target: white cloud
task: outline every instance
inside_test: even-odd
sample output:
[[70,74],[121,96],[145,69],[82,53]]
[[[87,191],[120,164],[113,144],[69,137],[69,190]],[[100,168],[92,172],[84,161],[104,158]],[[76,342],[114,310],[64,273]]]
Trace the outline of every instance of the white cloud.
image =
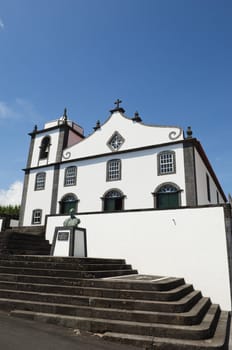
[[0,18],[0,29],[4,29],[4,24],[2,20]]
[[10,104],[4,101],[0,101],[0,120],[3,119],[19,119],[24,118],[28,120],[29,118],[32,122],[34,120],[39,121],[40,117],[39,113],[35,110],[34,106],[28,100],[20,98],[16,98],[14,102],[10,103]]
[[16,181],[12,184],[11,184],[9,188],[5,190],[6,189],[0,189],[0,205],[20,205],[21,201],[23,185],[23,183],[19,181]]
[[3,101],[0,101],[0,119],[3,119],[8,118],[14,115],[14,111]]

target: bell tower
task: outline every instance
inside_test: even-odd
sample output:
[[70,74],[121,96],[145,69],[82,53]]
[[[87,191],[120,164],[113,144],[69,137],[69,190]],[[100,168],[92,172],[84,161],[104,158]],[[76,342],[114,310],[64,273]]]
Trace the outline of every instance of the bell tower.
[[25,174],[19,222],[20,226],[24,226],[24,219],[27,208],[29,202],[31,208],[35,206],[38,201],[39,194],[37,192],[33,183],[35,180],[35,174],[42,172],[46,173],[46,191],[44,191],[44,196],[48,197],[50,202],[50,214],[55,214],[57,197],[57,186],[59,179],[59,174],[60,164],[62,160],[62,154],[64,149],[78,143],[84,139],[84,130],[77,124],[68,119],[67,110],[65,107],[63,115],[59,119],[46,123],[43,129],[39,130],[36,124],[33,130],[30,134],[31,138],[26,168],[24,170]]

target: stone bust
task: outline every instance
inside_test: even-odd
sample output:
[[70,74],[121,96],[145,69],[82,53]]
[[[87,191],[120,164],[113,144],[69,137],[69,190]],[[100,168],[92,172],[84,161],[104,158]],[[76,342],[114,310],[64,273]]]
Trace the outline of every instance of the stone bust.
[[63,226],[76,227],[78,227],[79,222],[80,224],[80,219],[75,216],[74,213],[74,209],[72,209],[74,208],[70,209],[69,214],[70,212],[70,217],[69,217],[64,221]]

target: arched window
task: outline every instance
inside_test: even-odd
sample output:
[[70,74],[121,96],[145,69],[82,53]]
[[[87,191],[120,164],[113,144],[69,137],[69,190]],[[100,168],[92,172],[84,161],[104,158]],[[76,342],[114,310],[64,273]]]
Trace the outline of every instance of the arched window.
[[74,209],[75,212],[77,212],[77,204],[78,200],[76,196],[74,194],[70,193],[71,194],[67,194],[61,199],[60,204],[60,214],[69,214],[70,210],[70,209]]
[[164,152],[160,152],[157,157],[158,157],[158,175],[171,174],[175,173],[176,171],[175,152],[173,151],[162,151]]
[[50,138],[49,136],[45,136],[42,140],[41,142],[40,149],[40,154],[39,158],[42,159],[46,159],[48,158],[49,150],[51,144],[50,142]]
[[175,184],[171,184],[167,183],[162,185],[153,193],[155,198],[155,207],[159,209],[167,209],[176,208],[180,207],[180,189]]
[[42,173],[38,173],[36,176],[35,183],[35,190],[43,190],[45,187],[46,173],[44,172],[40,172]]
[[32,213],[32,223],[33,225],[37,225],[41,224],[42,216],[42,210],[40,209],[34,209]]
[[121,191],[114,189],[112,189],[106,193],[102,199],[103,199],[103,211],[116,211],[123,210],[124,208],[124,197],[125,197]]
[[76,185],[76,180],[77,170],[76,166],[70,166],[65,169],[65,173],[64,186],[71,186]]
[[107,162],[107,175],[106,177],[107,181],[112,181],[121,180],[121,160],[119,159],[112,159]]

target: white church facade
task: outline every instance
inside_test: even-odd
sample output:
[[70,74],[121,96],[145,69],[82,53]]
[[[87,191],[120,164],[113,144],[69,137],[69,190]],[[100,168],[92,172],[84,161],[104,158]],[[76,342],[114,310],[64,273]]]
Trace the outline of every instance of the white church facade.
[[117,102],[116,107],[104,124],[97,123],[93,133],[85,138],[83,130],[79,125],[67,119],[66,110],[63,116],[57,120],[46,123],[42,130],[34,129],[31,134],[31,142],[25,174],[24,187],[21,208],[20,225],[24,226],[35,225],[44,225],[47,215],[67,214],[70,208],[74,208],[76,213],[85,213],[153,209],[169,209],[207,205],[221,204],[226,202],[226,197],[199,141],[192,137],[192,130],[188,128],[186,136],[181,128],[169,126],[147,125],[143,123],[137,112],[133,118],[129,118],[124,115],[124,111]]
[[35,129],[30,133],[31,141],[25,175],[20,218],[20,226],[32,226],[45,225],[45,237],[52,243],[55,229],[62,226],[71,208],[75,209],[76,214],[81,221],[81,227],[86,229],[87,256],[102,258],[124,258],[142,274],[184,277],[187,283],[193,283],[195,288],[210,296],[215,303],[219,303],[223,309],[231,310],[232,252],[232,227],[231,208],[226,204],[227,200],[213,169],[199,141],[193,135],[190,127],[185,134],[182,128],[171,126],[145,125],[137,113],[131,118],[127,117],[118,100],[108,119],[102,125],[98,121],[92,134],[86,138],[81,127],[67,118],[66,111],[62,117],[54,121],[46,123],[42,130]]

